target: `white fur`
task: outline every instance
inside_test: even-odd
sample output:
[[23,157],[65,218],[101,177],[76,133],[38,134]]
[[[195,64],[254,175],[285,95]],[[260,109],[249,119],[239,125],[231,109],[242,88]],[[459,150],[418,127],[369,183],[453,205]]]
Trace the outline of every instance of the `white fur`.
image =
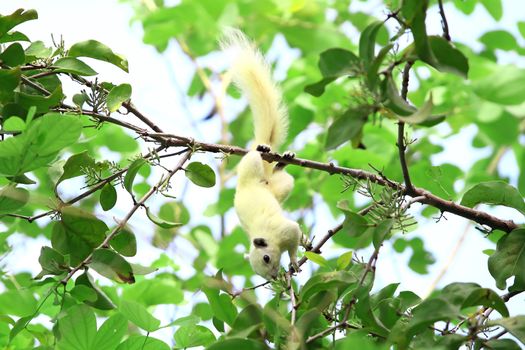
[[[287,197],[293,187],[293,177],[279,168],[274,167],[262,159],[258,151],[252,150],[243,157],[237,168],[238,180],[234,203],[237,214],[243,227],[250,237],[251,246],[249,258],[252,267],[256,273],[267,279],[277,278],[282,252],[288,251],[291,263],[297,268],[297,249],[302,235],[299,224],[285,217],[280,203]],[[283,143],[287,135],[288,119],[286,111],[282,103],[281,92],[272,80],[269,66],[262,55],[240,30],[234,29],[227,29],[221,42],[221,48],[232,55],[232,65],[230,71],[234,82],[246,96],[253,114],[255,138],[255,146],[263,144],[268,145],[275,149]],[[265,247],[254,244],[257,240],[265,242]],[[265,256],[269,257],[269,262],[265,261]]]

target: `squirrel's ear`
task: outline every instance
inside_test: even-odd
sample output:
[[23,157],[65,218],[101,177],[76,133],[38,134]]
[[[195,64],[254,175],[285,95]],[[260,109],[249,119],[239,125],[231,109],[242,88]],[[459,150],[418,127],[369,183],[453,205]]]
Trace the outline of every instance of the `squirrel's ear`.
[[256,248],[263,248],[269,246],[264,238],[255,238],[254,240],[253,238],[253,243]]

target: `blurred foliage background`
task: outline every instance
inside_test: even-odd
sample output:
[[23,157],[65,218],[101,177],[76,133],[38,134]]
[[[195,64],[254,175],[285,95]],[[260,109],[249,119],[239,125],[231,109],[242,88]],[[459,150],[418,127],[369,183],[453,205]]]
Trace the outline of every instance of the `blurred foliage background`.
[[[177,165],[189,155],[185,140],[249,147],[253,132],[251,116],[241,95],[226,81],[227,58],[218,51],[217,41],[224,26],[240,27],[266,54],[281,85],[290,115],[290,132],[282,151],[292,148],[300,158],[361,170],[396,183],[405,182],[399,156],[399,122],[407,123],[401,141],[408,147],[405,154],[412,183],[443,199],[491,213],[495,218],[523,223],[524,204],[525,120],[525,21],[509,21],[506,16],[519,11],[520,3],[502,0],[405,1],[303,1],[192,0],[176,2],[123,0],[118,8],[132,9],[131,25],[142,29],[142,41],[161,55],[175,51],[181,63],[169,62],[179,93],[176,113],[161,87],[128,84],[134,68],[120,52],[105,45],[102,37],[71,44],[55,36],[44,42],[32,39],[23,29],[28,20],[38,25],[38,10],[2,11],[0,19],[0,104],[1,108],[0,177],[0,344],[9,349],[49,348],[70,349],[154,349],[204,347],[213,349],[318,348],[362,346],[372,349],[484,348],[491,349],[519,349],[525,340],[525,322],[519,293],[525,288],[524,263],[525,232],[516,225],[505,231],[478,220],[470,223],[432,205],[420,205],[395,186],[380,186],[370,181],[299,166],[286,167],[295,178],[295,187],[284,207],[315,243],[344,221],[343,226],[318,253],[308,251],[302,273],[262,287],[244,257],[250,244],[232,212],[237,156],[203,150],[197,142],[190,164]],[[473,252],[477,260],[450,263],[459,248]],[[42,245],[40,256],[28,256],[15,245]],[[30,273],[17,267],[27,260],[43,272]],[[108,71],[119,71],[119,82],[110,82]],[[448,286],[441,280],[444,273],[454,276]],[[365,215],[357,214],[372,203],[374,208]],[[134,93],[149,90],[147,99]],[[440,5],[449,20],[446,29]],[[184,137],[170,144],[172,134]],[[485,31],[485,20],[496,28]],[[155,66],[142,66],[151,75]],[[460,276],[449,269],[465,270]],[[291,297],[290,282],[297,295]]]

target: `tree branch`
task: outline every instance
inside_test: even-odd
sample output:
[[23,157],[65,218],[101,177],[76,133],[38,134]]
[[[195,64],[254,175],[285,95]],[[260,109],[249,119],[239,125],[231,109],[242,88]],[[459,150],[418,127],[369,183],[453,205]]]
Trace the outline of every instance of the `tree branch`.
[[[506,220],[500,219],[485,212],[463,206],[437,196],[422,188],[413,187],[412,193],[408,193],[405,186],[397,182],[389,180],[385,176],[372,173],[363,170],[337,166],[332,163],[324,163],[306,159],[296,158],[289,159],[273,152],[260,154],[262,158],[269,162],[279,162],[318,170],[326,172],[330,174],[338,174],[347,175],[360,180],[367,180],[377,184],[401,190],[410,197],[420,197],[417,202],[435,207],[443,212],[449,212],[473,221],[481,225],[485,225],[494,230],[498,229],[506,232],[510,232],[519,226],[511,220]],[[184,147],[191,147],[198,151],[226,154],[245,155],[249,150],[236,146],[215,144],[202,142],[198,142],[191,138],[176,135],[162,134],[157,134],[145,132],[142,136],[149,138],[167,146]]]

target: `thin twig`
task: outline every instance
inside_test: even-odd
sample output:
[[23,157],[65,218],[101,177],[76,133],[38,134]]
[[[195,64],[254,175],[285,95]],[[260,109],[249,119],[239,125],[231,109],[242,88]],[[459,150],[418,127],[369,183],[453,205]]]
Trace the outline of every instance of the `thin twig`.
[[442,0],[438,0],[439,11],[441,18],[442,22],[443,36],[447,41],[451,41],[451,37],[449,31],[448,23],[446,18],[443,5],[443,1]]
[[290,271],[286,274],[287,284],[288,289],[290,294],[291,308],[291,326],[294,326],[296,319],[297,304],[292,282],[292,269],[290,269]]
[[[405,139],[405,133],[404,129],[405,123],[402,121],[398,121],[398,133],[397,142],[399,158],[405,184],[406,188],[406,194],[413,196],[413,186],[410,177],[405,153],[406,151],[407,143]],[[409,79],[409,73],[412,66],[413,62],[410,61],[406,63],[403,72],[403,76],[402,85],[401,96],[406,102],[407,98]]]

